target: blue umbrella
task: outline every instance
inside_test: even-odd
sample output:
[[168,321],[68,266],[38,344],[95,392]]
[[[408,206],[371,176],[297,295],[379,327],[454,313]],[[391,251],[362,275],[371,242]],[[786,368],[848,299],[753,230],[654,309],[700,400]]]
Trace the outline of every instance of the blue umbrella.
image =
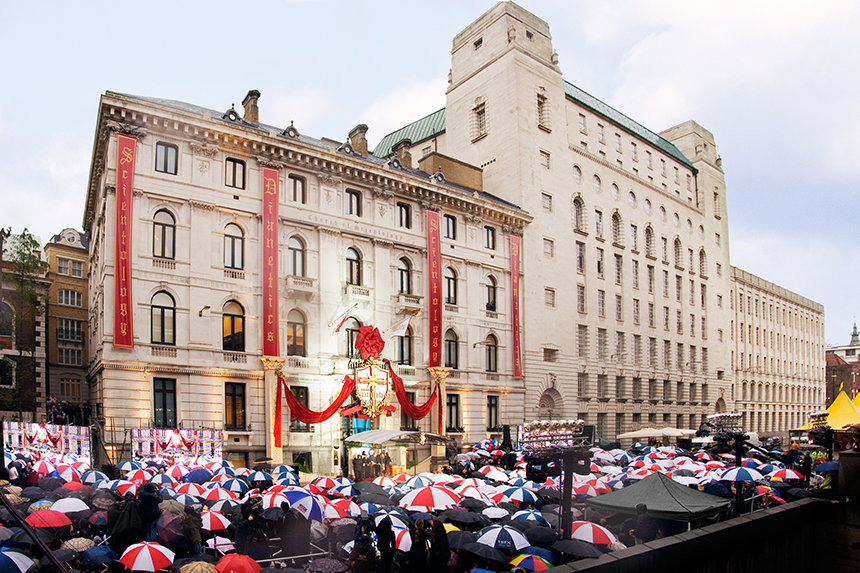
[[209,471],[203,468],[198,468],[189,472],[183,476],[183,480],[187,482],[201,483],[211,480],[212,475]]
[[201,502],[197,497],[186,494],[178,494],[174,496],[174,499],[186,506],[197,504],[200,504]]
[[126,472],[144,468],[144,465],[139,462],[126,461],[122,462],[115,467],[122,472]]
[[735,467],[726,471],[720,478],[721,481],[744,482],[752,482],[761,480],[763,477],[761,473],[754,469],[743,467]]
[[552,563],[556,562],[557,558],[556,554],[551,550],[535,546],[528,546],[519,551],[519,554],[524,554],[535,555],[541,557],[546,560]]
[[33,566],[34,563],[32,559],[22,553],[4,549],[0,554],[0,570],[4,573],[23,573]]
[[237,493],[243,493],[247,491],[250,487],[247,482],[241,479],[237,478],[230,478],[221,483],[221,487]]
[[102,481],[107,481],[109,480],[108,476],[104,473],[100,471],[96,470],[89,470],[82,475],[81,478],[82,483],[90,485],[94,485]]
[[813,471],[820,473],[826,472],[837,471],[839,470],[839,461],[829,461],[820,464],[814,467]]
[[523,533],[514,527],[503,525],[493,525],[481,529],[476,540],[477,543],[489,546],[501,550],[519,550],[530,545]]
[[87,549],[82,555],[82,562],[97,565],[104,564],[115,560],[119,558],[119,555],[109,546],[97,546]]
[[249,481],[254,482],[262,482],[269,481],[270,483],[274,479],[272,475],[266,472],[262,471],[253,471],[245,478]]

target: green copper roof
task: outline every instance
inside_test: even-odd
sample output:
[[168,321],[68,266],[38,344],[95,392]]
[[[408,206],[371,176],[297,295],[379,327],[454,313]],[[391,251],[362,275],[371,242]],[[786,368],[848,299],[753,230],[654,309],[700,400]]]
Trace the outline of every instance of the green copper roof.
[[565,80],[565,92],[567,96],[605,117],[627,131],[650,143],[689,167],[695,169],[691,162],[678,150],[676,146],[610,106]]
[[413,145],[445,131],[445,109],[443,108],[425,117],[403,127],[383,137],[372,153],[377,157],[388,157],[392,152],[394,145],[407,138],[411,140]]

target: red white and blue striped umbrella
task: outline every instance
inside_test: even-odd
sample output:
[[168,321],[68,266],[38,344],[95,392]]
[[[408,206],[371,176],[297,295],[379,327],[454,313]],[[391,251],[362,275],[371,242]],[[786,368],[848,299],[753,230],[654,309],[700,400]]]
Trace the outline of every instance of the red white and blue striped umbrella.
[[343,484],[335,487],[329,490],[329,494],[336,495],[342,497],[352,497],[360,495],[361,491],[357,489],[351,484]]
[[417,488],[429,486],[433,485],[434,483],[432,479],[425,476],[418,475],[411,478],[406,482],[406,485],[413,488]]
[[395,535],[395,543],[396,549],[405,552],[409,552],[412,546],[412,539],[408,528],[392,527]]
[[471,485],[465,485],[467,486],[462,486],[455,491],[463,498],[477,499],[489,505],[493,503],[489,496],[478,488]]
[[215,487],[206,491],[202,496],[199,496],[204,500],[212,502],[227,499],[236,499],[237,495],[233,492],[223,488],[219,487]]
[[170,475],[158,473],[148,480],[152,483],[164,486],[175,487],[177,483]]
[[262,495],[262,505],[263,509],[267,509],[273,507],[281,507],[281,504],[285,502],[289,505],[290,503],[287,497],[282,493],[266,493]]
[[183,465],[177,465],[170,466],[170,467],[166,469],[165,473],[175,479],[180,480],[190,471],[189,468]]
[[549,523],[539,511],[531,509],[526,510],[520,510],[516,512],[512,515],[512,520],[523,521],[534,521],[545,524]]
[[481,529],[475,542],[502,550],[519,550],[531,545],[521,531],[511,526],[503,525],[492,525]]
[[399,506],[411,511],[432,511],[449,509],[457,505],[460,501],[460,496],[447,487],[441,486],[427,486],[420,487],[409,492],[400,500]]
[[95,470],[89,470],[84,473],[81,478],[82,483],[90,485],[94,485],[100,482],[104,482],[109,481],[109,477],[101,471]]
[[310,494],[305,497],[290,502],[290,506],[300,512],[306,519],[323,523],[323,503],[320,499],[313,495]]
[[512,488],[508,488],[503,491],[504,494],[513,501],[524,503],[537,503],[539,500],[538,496],[533,492],[527,489],[514,487]]
[[333,505],[342,509],[349,515],[355,517],[360,515],[362,508],[360,505],[349,499],[344,498],[342,499],[337,499],[329,501],[328,505]]
[[174,552],[159,544],[154,542],[141,542],[128,547],[118,560],[131,571],[143,571],[152,572],[169,567],[173,563],[175,556]]
[[134,483],[124,480],[113,480],[106,482],[99,482],[98,487],[112,490],[117,492],[120,496],[124,496],[125,494],[130,492],[133,494],[137,494],[137,487]]
[[33,463],[32,470],[33,472],[46,475],[56,471],[56,467],[45,459],[41,459],[34,464]]
[[200,499],[194,496],[188,494],[184,494],[178,493],[173,498],[181,503],[186,506],[201,504]]
[[67,465],[62,467],[58,467],[57,470],[59,479],[60,479],[67,483],[74,482],[81,482],[81,476],[79,472],[72,466]]
[[246,481],[238,478],[230,478],[220,483],[220,487],[221,487],[235,493],[243,493],[249,490],[250,487]]
[[133,470],[126,473],[125,479],[133,483],[138,487],[151,480],[152,474],[144,470]]
[[176,492],[180,494],[186,494],[194,496],[203,496],[207,490],[198,484],[189,482],[181,484],[180,486],[176,488]]
[[767,474],[767,478],[777,478],[785,480],[801,480],[805,478],[801,473],[791,469],[779,469]]
[[330,503],[325,503],[323,507],[323,515],[324,519],[329,520],[333,520],[345,518],[351,515],[344,509],[338,506],[334,505]]
[[571,538],[577,539],[591,543],[596,544],[610,545],[616,542],[617,538],[606,528],[594,523],[586,521],[574,521],[571,525]]
[[319,477],[311,481],[310,484],[315,486],[320,489],[327,491],[332,488],[337,487],[338,483],[331,478],[322,476],[324,477]]
[[741,482],[752,482],[762,480],[763,478],[762,474],[755,469],[743,467],[734,467],[727,470],[720,476],[720,479],[724,481]]
[[117,465],[116,468],[121,471],[125,472],[132,471],[136,469],[143,469],[143,464],[139,462],[125,461]]
[[222,514],[216,511],[207,511],[205,510],[201,512],[201,517],[203,525],[203,529],[209,531],[226,530],[231,524],[230,520]]

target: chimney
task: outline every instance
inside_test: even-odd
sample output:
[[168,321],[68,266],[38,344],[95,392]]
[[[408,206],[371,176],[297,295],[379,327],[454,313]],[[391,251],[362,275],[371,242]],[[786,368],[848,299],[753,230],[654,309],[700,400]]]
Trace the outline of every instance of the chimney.
[[259,123],[259,115],[258,100],[262,94],[257,90],[250,90],[247,94],[242,102],[244,109],[244,119],[253,123]]
[[350,131],[348,135],[351,145],[354,151],[362,155],[368,155],[368,144],[365,136],[368,129],[368,126],[364,124],[359,124]]
[[412,158],[409,149],[412,144],[411,139],[405,138],[398,142],[393,146],[393,150],[397,158],[405,168],[412,169]]

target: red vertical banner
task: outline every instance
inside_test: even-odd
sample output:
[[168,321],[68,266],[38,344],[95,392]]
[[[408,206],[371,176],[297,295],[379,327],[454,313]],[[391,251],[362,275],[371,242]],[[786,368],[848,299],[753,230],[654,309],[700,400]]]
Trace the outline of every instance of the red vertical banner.
[[511,233],[510,238],[511,289],[512,293],[512,318],[513,340],[513,374],[514,378],[522,378],[522,371],[520,341],[519,306],[519,289],[521,238]]
[[427,210],[427,241],[429,286],[428,290],[429,346],[428,366],[437,367],[442,365],[442,326],[441,319],[442,289],[441,262],[441,252],[439,215],[437,211]]
[[115,251],[115,267],[114,328],[113,347],[119,348],[133,349],[133,325],[131,289],[132,207],[136,148],[137,141],[135,137],[117,133]]
[[278,317],[278,239],[278,187],[279,171],[274,168],[263,166],[262,171],[263,186],[262,241],[262,249],[263,265],[262,269],[263,287],[263,310],[262,314],[263,350],[263,356],[279,356]]

